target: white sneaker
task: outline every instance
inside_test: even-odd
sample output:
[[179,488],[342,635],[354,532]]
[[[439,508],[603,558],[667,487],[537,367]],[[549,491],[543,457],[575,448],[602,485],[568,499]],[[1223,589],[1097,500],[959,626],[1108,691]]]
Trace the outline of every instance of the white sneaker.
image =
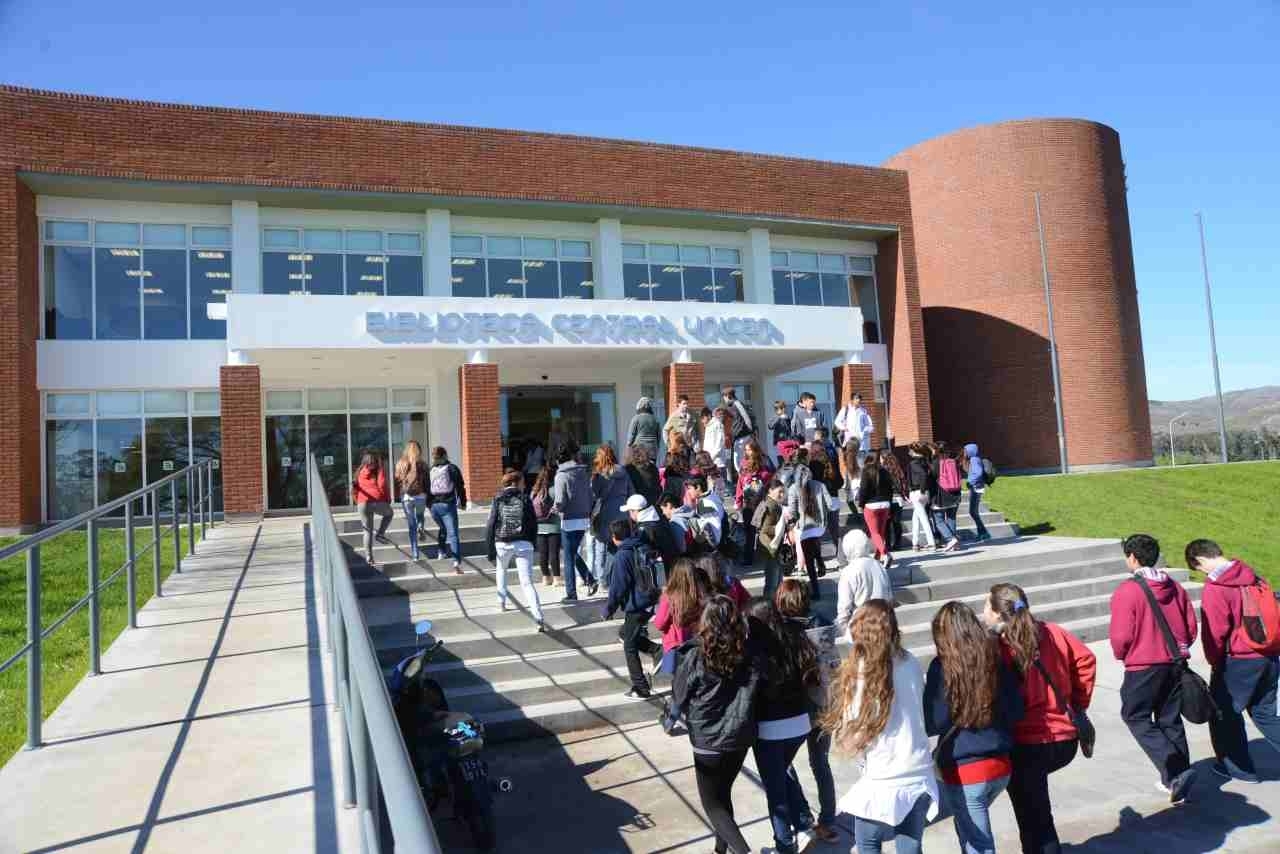
[[816,836],[809,831],[800,831],[795,834],[794,839],[797,851],[802,854],[816,841]]

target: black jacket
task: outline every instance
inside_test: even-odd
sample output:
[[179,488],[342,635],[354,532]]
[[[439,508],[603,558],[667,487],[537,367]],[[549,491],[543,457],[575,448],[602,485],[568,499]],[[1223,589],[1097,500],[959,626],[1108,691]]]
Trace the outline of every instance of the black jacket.
[[922,457],[913,456],[909,458],[907,472],[908,488],[912,491],[920,491],[932,495],[936,487],[928,462]]
[[860,485],[858,501],[864,508],[867,503],[891,501],[894,493],[894,480],[891,474],[882,468],[878,468],[878,478],[872,479],[870,467],[864,467],[860,479]]
[[[730,429],[731,439],[736,440],[756,433],[757,426],[754,415],[751,411],[749,405],[742,401],[736,399],[723,406],[729,412],[731,419]],[[749,418],[743,418],[744,411]]]
[[661,556],[668,575],[672,571],[675,561],[683,551],[677,543],[671,523],[659,513],[656,519],[640,521],[636,526],[638,535],[647,545]]
[[[537,538],[537,521],[530,498],[518,487],[508,487],[494,497],[486,526],[487,555],[491,561],[496,559],[496,542],[512,542],[525,541],[536,544]],[[495,532],[499,503],[510,500],[519,500],[522,504],[522,529],[519,535],[512,537],[497,538]]]
[[651,506],[656,507],[661,494],[661,486],[659,473],[656,465],[650,463],[642,467],[629,464],[625,467],[635,493],[644,496]]
[[608,598],[604,611],[605,620],[610,619],[618,609],[628,614],[652,613],[661,592],[656,590],[648,594],[640,590],[636,582],[635,573],[637,555],[635,549],[641,542],[640,537],[634,536],[621,542],[614,556],[614,565],[610,576]]
[[788,676],[782,662],[783,650],[781,641],[764,623],[749,617],[749,630],[758,640],[766,655],[766,679],[762,688],[757,710],[758,720],[763,721],[782,720],[808,713],[811,707],[802,675],[797,668]]
[[[937,763],[945,770],[983,759],[1009,755],[1014,745],[1012,732],[1014,724],[1024,716],[1024,706],[1020,680],[1008,666],[999,663],[1000,668],[993,721],[989,727],[982,729],[960,729],[940,746]],[[945,682],[940,659],[935,658],[928,667],[923,700],[923,707],[926,730],[929,735],[945,736],[953,725],[945,688]]]
[[[461,470],[451,461],[446,460],[442,465],[448,465],[454,487],[453,494],[437,495],[433,493],[429,494],[429,501],[434,502],[447,502],[455,499],[461,507],[465,508],[468,502],[465,484]],[[430,485],[429,476],[430,469],[437,466],[433,463],[428,466],[428,481],[426,487],[430,493]]]
[[694,748],[721,751],[743,750],[755,744],[757,732],[757,701],[764,677],[764,658],[758,642],[749,640],[744,650],[744,657],[732,674],[726,677],[708,669],[700,644],[695,639],[680,647],[680,662],[673,684],[673,705],[684,709],[691,742]]

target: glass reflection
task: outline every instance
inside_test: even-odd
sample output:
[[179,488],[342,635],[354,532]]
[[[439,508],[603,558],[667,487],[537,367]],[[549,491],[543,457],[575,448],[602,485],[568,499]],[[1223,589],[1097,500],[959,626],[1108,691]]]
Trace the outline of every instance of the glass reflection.
[[649,301],[651,288],[649,281],[649,269],[647,264],[639,263],[628,263],[623,265],[624,291],[624,298],[634,300]]
[[312,294],[331,295],[341,295],[343,291],[343,269],[342,254],[309,253],[305,265],[305,280],[307,292]]
[[523,262],[524,276],[526,281],[524,294],[526,298],[555,299],[560,297],[559,278],[559,263],[554,260],[527,260]]
[[561,298],[594,299],[594,292],[593,267],[591,262],[564,261],[560,263]]
[[90,249],[86,247],[48,246],[45,250],[45,334],[47,338],[65,340],[92,338],[92,274]]
[[488,259],[487,263],[489,287],[489,297],[522,297],[524,293],[524,281],[522,262],[518,260],[500,259]]
[[775,269],[772,273],[773,291],[773,299],[775,304],[784,305],[791,305],[795,303],[792,290],[791,275],[788,271]]
[[262,286],[264,294],[281,294],[300,293],[304,290],[302,253],[266,252],[263,255]]
[[[97,457],[98,503],[105,504],[142,487],[142,423],[140,419],[98,419],[97,424]],[[134,511],[142,513],[140,503]],[[123,516],[123,507],[116,512]]]
[[452,295],[456,297],[486,297],[485,269],[483,259],[467,257],[454,257],[451,263],[451,273]]
[[266,417],[266,472],[268,509],[291,509],[307,507],[308,498],[307,493],[305,415],[275,415]]
[[223,512],[221,456],[221,432],[219,416],[196,416],[191,419],[193,462],[199,462],[211,459],[215,462],[212,470],[213,482],[213,492],[211,505],[213,512]]
[[48,490],[47,513],[50,520],[70,518],[93,508],[94,500],[94,474],[93,423],[88,420],[47,420],[46,425],[46,482]]
[[349,496],[351,467],[348,457],[348,447],[347,416],[343,414],[308,415],[310,452],[315,455],[322,484],[331,506],[346,506],[352,503]]
[[795,305],[817,306],[822,305],[822,293],[818,274],[814,272],[794,271],[791,274]]
[[822,302],[827,306],[846,307],[850,305],[850,290],[848,278],[844,274],[822,273],[821,278]]
[[420,296],[424,294],[423,256],[410,256],[390,255],[386,267],[386,291],[389,296]]
[[139,284],[142,278],[141,251],[136,249],[95,249],[96,284],[96,338],[108,340],[137,340],[141,334]]
[[681,267],[676,264],[670,264],[660,265],[655,263],[650,265],[650,272],[651,280],[654,285],[652,289],[652,299],[656,301],[680,301],[684,298],[681,277]]
[[385,290],[384,264],[386,256],[375,254],[347,254],[346,259],[346,294],[381,295]]
[[148,339],[163,339],[170,340],[187,338],[187,250],[162,250],[148,249],[144,254],[143,301],[144,337]]
[[209,319],[207,306],[211,303],[225,303],[227,294],[231,291],[231,252],[224,250],[193,250],[189,252],[190,266],[190,334],[192,339],[226,339],[226,321],[222,319]]
[[711,268],[707,267],[684,266],[683,271],[684,300],[712,303],[716,301],[715,285]]

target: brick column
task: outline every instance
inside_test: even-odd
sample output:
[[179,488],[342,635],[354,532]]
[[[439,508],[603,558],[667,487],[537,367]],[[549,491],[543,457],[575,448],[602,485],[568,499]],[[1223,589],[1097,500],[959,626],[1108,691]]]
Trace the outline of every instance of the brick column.
[[44,478],[41,465],[40,395],[36,383],[36,337],[39,329],[38,232],[34,193],[19,180],[11,165],[0,167],[0,462],[0,528],[15,531],[31,531],[41,522],[41,484]]
[[462,365],[459,369],[459,406],[461,422],[461,467],[470,502],[488,501],[497,493],[502,473],[498,365],[489,363]]
[[833,367],[833,383],[837,401],[836,412],[838,414],[855,392],[861,394],[864,406],[873,420],[874,430],[871,442],[872,449],[879,448],[883,440],[885,426],[885,402],[876,399],[876,385],[874,381],[872,364],[851,363]]
[[705,373],[704,364],[695,362],[682,362],[671,364],[663,368],[663,380],[668,414],[674,412],[679,394],[687,395],[690,401],[690,410],[696,415],[704,405]]
[[222,442],[221,459],[224,504],[226,515],[259,516],[263,513],[264,492],[263,485],[263,453],[264,431],[260,370],[258,365],[225,365],[220,368],[220,389]]

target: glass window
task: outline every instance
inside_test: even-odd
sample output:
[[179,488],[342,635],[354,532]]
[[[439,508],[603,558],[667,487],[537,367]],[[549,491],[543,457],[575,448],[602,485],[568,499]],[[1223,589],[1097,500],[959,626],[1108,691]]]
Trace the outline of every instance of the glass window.
[[387,405],[387,393],[385,388],[354,388],[349,390],[350,398],[350,409],[355,410],[385,410]]
[[860,308],[863,316],[863,335],[865,343],[881,343],[881,338],[879,324],[879,309],[876,298],[876,289],[874,277],[854,275],[849,277],[849,290],[854,299],[853,304]]
[[491,258],[487,262],[489,289],[489,297],[522,297],[525,280],[523,274],[523,266],[520,260],[496,259]]
[[265,404],[268,412],[281,411],[291,411],[302,410],[304,406],[303,392],[296,390],[287,390],[283,391],[267,391]]
[[775,267],[785,267],[789,266],[788,252],[776,251],[770,252],[771,258],[771,265]]
[[307,392],[308,409],[313,410],[334,410],[347,408],[346,389],[312,389]]
[[144,337],[148,339],[165,339],[170,340],[187,338],[187,249],[147,249],[143,255],[144,269],[142,278]]
[[93,436],[94,424],[89,420],[52,420],[45,421],[47,512],[49,519],[67,519],[92,509],[94,502],[95,465]]
[[87,247],[46,246],[44,252],[45,302],[45,336],[50,339],[72,340],[92,338],[92,266],[91,249]]
[[526,257],[541,258],[556,258],[556,241],[553,239],[537,238],[524,238],[524,254]]
[[818,270],[817,253],[799,252],[789,252],[790,265],[793,269],[808,270]]
[[591,249],[589,241],[573,240],[561,240],[559,245],[560,247],[560,256],[566,258],[591,258]]
[[306,417],[302,415],[272,415],[265,418],[265,448],[268,509],[294,509],[307,507],[307,466]]
[[593,299],[594,295],[593,264],[588,261],[560,261],[561,297],[575,299]]
[[307,417],[309,436],[309,452],[315,456],[321,482],[331,506],[345,506],[351,503],[349,492],[350,488],[351,465],[348,456],[348,427],[346,414],[312,414]]
[[559,263],[554,260],[524,260],[523,265],[523,276],[525,280],[525,298],[557,299],[560,295],[559,272]]
[[299,253],[275,252],[263,252],[262,288],[264,294],[280,294],[301,293],[305,291],[303,277],[303,255]]
[[656,262],[650,265],[650,278],[653,286],[651,289],[652,299],[656,301],[681,301],[683,297],[681,274],[681,266],[673,264],[660,265]]
[[187,413],[187,392],[179,390],[161,390],[159,391],[145,391],[143,400],[144,410],[148,415]]
[[850,272],[872,274],[874,271],[873,263],[874,259],[872,257],[860,256],[850,256],[848,260]]
[[519,258],[522,253],[521,241],[519,237],[491,236],[486,238],[487,252],[488,256],[512,257]]
[[[353,413],[350,417],[350,440],[352,459],[351,469],[360,464],[365,453],[371,451],[378,452],[387,468],[394,472],[395,460],[390,457],[388,426],[388,415],[384,412],[377,413]],[[389,485],[394,484],[394,477],[388,476]]]
[[300,248],[300,237],[297,229],[267,228],[263,234],[263,247],[271,249],[295,249]]
[[332,295],[341,295],[343,291],[343,256],[339,254],[305,253],[304,258],[306,292],[311,294]]
[[345,233],[345,247],[348,251],[371,252],[379,253],[382,249],[382,233],[377,231],[349,230]]
[[716,297],[712,269],[708,267],[698,266],[683,266],[683,279],[684,297],[685,301],[716,302]]
[[427,392],[425,388],[398,388],[392,390],[392,407],[397,409],[412,408],[427,408]]
[[456,235],[451,237],[451,252],[459,254],[473,254],[478,255],[483,254],[483,238],[478,236]]
[[651,299],[650,293],[652,286],[649,280],[649,268],[647,264],[641,263],[627,263],[623,265],[624,295],[625,299],[646,301]]
[[89,393],[51,393],[46,395],[46,413],[51,416],[72,416],[79,415],[88,417],[91,413]]
[[426,416],[424,412],[400,412],[392,413],[390,417],[391,429],[390,439],[391,443],[391,460],[398,460],[404,449],[406,443],[410,440],[416,440],[425,452],[429,453],[429,446],[427,442]]
[[45,236],[47,240],[89,242],[89,226],[88,222],[70,221],[50,221],[45,222]]
[[386,275],[387,294],[394,296],[421,296],[424,292],[424,265],[422,256],[398,255],[387,256]]
[[816,272],[792,271],[791,276],[795,304],[813,306],[822,305],[822,295],[819,276]]
[[[96,448],[97,464],[97,499],[99,504],[104,504],[138,489],[142,486],[142,422],[141,418],[117,419],[100,419],[96,422],[97,440]],[[118,512],[123,515],[123,508]]]
[[622,252],[624,260],[646,260],[646,246],[642,243],[622,243]]
[[123,223],[99,222],[94,225],[94,239],[96,243],[103,244],[129,245],[136,246],[139,242],[140,231],[138,223]]
[[212,504],[213,513],[223,511],[222,492],[222,473],[220,465],[221,443],[220,417],[216,416],[196,417],[191,419],[193,462],[212,460],[213,487]]
[[780,305],[790,305],[795,303],[792,289],[790,271],[776,269],[772,271],[773,285],[773,295],[774,303]]
[[195,412],[212,413],[220,413],[220,392],[216,391],[196,391],[192,393],[192,409]]
[[303,240],[303,248],[312,251],[333,252],[342,250],[342,231],[335,229],[305,229]]
[[139,283],[142,277],[141,250],[120,248],[112,249],[98,248],[94,252],[96,281],[95,320],[96,338],[114,340],[139,339],[141,331],[141,307]]
[[821,271],[826,272],[844,272],[845,268],[845,260],[843,256],[838,255],[822,254],[819,259],[819,266]]
[[382,295],[385,291],[385,263],[388,256],[376,254],[348,254],[345,259],[346,267],[346,294]]
[[821,273],[822,304],[828,306],[846,307],[850,305],[849,278],[845,274]]
[[718,265],[724,264],[725,265],[737,266],[741,263],[739,250],[733,249],[716,248],[714,251],[714,262]]
[[715,299],[718,303],[738,302],[744,301],[742,269],[715,268],[714,273]]
[[186,226],[177,224],[170,225],[160,224],[143,224],[143,241],[145,246],[186,247]]
[[[789,251],[772,253],[775,266],[773,272],[775,304],[820,305],[835,307],[859,306],[860,302],[854,277],[848,275],[847,270],[861,266],[864,259],[858,256],[846,256],[834,254]],[[878,331],[867,335],[864,329],[864,339],[869,343],[878,342]],[[790,268],[780,268],[778,262],[785,260]]]
[[679,257],[681,262],[689,264],[694,264],[709,265],[711,262],[711,252],[709,247],[703,246],[692,246],[682,245],[679,249]]
[[451,274],[452,294],[456,297],[485,297],[487,293],[485,278],[485,267],[482,259],[467,257],[453,257],[451,265]]
[[191,250],[188,255],[190,267],[190,335],[192,339],[224,339],[226,335],[226,319],[209,319],[208,314],[208,305],[225,303],[227,294],[231,292],[231,252],[224,250]]
[[113,416],[141,414],[141,398],[138,392],[128,391],[119,391],[107,392],[98,392],[96,396],[97,412],[98,416]]
[[649,245],[649,256],[651,261],[672,264],[679,262],[678,246],[671,244],[654,243]]
[[231,228],[223,226],[191,226],[191,245],[198,246],[229,247],[231,243]]
[[387,236],[387,247],[389,251],[396,252],[409,252],[422,253],[421,235],[414,233],[389,233]]
[[[189,452],[188,418],[184,417],[157,417],[145,419],[145,432],[146,482],[153,483],[183,468],[188,464]],[[163,489],[158,495],[160,512],[173,512],[169,492]],[[186,510],[186,480],[178,483],[179,509]]]

